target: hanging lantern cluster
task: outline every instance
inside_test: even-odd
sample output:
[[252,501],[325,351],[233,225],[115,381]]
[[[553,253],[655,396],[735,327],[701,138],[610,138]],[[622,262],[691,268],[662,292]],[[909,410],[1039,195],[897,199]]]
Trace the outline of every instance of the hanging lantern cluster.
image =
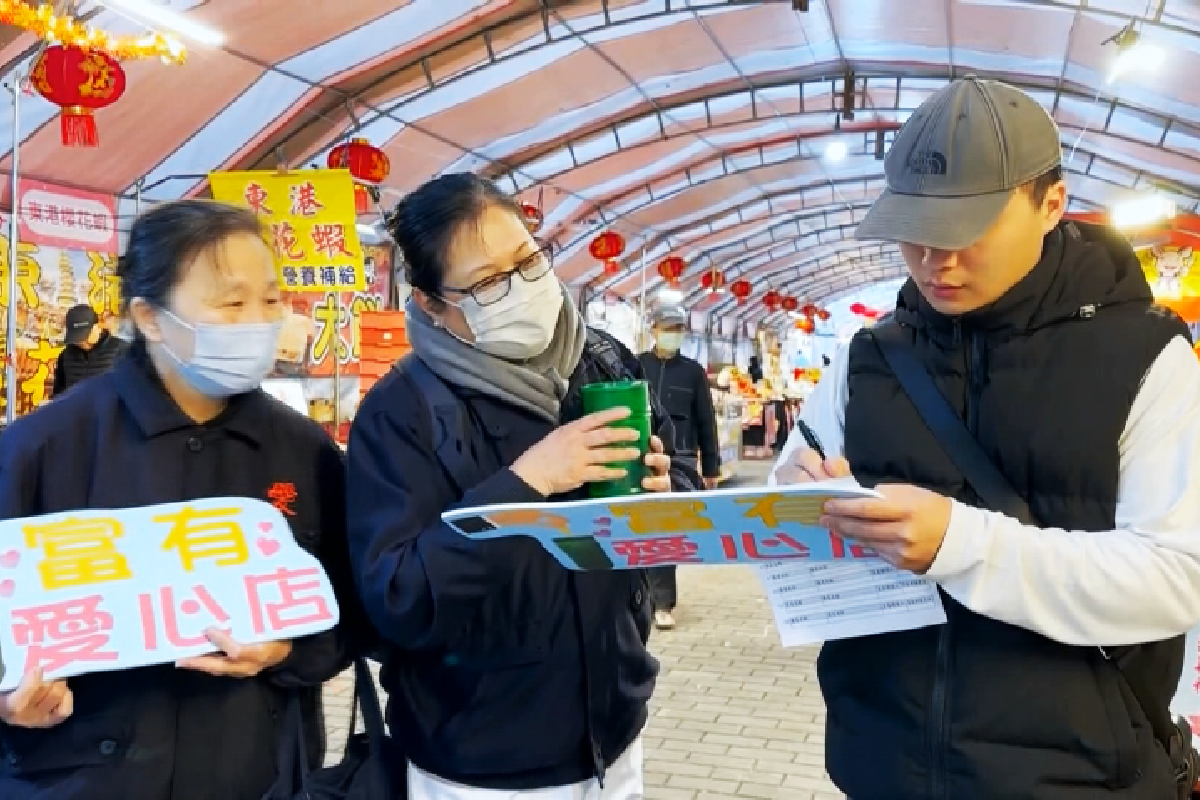
[[605,231],[594,238],[589,245],[589,252],[593,258],[603,262],[603,274],[609,276],[617,274],[620,270],[620,265],[617,260],[625,251],[626,242],[620,234],[614,231]]
[[390,175],[390,159],[382,150],[370,144],[369,140],[362,138],[353,138],[348,142],[338,145],[331,150],[327,159],[327,166],[332,169],[347,169],[356,181],[354,187],[356,214],[370,213],[378,197],[378,187]]
[[94,112],[118,101],[126,90],[126,76],[120,64],[109,54],[100,50],[87,50],[72,46],[55,45],[45,49],[36,63],[30,75],[30,83],[37,92],[50,102],[62,108],[60,119],[62,142],[66,146],[98,147],[99,139]]
[[762,302],[768,312],[776,312],[779,308],[783,297],[777,290],[769,290],[763,295]]
[[827,321],[830,317],[830,312],[811,303],[808,303],[801,309],[801,313],[807,318],[814,321],[818,320],[823,321]]
[[752,289],[750,282],[744,279],[740,279],[733,281],[730,285],[730,290],[736,299],[738,305],[743,305],[751,293]]
[[678,288],[679,281],[686,269],[686,262],[681,257],[675,256],[669,256],[661,261],[657,268],[657,272],[671,288]]

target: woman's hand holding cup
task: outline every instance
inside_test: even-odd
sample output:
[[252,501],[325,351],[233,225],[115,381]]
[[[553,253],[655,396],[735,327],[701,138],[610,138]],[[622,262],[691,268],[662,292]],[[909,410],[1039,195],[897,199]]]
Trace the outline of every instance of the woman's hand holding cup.
[[518,477],[545,497],[573,491],[586,483],[617,480],[625,477],[626,471],[611,464],[638,460],[642,454],[637,447],[619,447],[614,445],[638,442],[639,434],[636,429],[608,426],[629,416],[629,409],[621,407],[594,413],[556,429],[518,458],[511,468]]

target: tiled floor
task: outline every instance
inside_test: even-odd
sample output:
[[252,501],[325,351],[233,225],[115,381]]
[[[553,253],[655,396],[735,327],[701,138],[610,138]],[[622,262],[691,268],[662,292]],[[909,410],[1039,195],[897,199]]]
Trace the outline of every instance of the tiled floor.
[[[782,649],[755,573],[744,567],[681,569],[680,578],[681,603],[676,631],[655,633],[650,644],[664,667],[654,700],[652,721],[645,733],[648,800],[841,800],[823,770],[823,705],[815,677],[815,648]],[[336,752],[345,733],[352,680],[346,675],[334,680],[327,691],[327,717],[331,724],[331,752]],[[741,472],[752,479],[766,474],[760,465]]]

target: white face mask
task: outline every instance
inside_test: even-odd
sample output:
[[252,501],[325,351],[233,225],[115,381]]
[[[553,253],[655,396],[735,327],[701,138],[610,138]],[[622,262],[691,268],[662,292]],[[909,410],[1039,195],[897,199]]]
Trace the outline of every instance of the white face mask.
[[532,282],[524,280],[519,274],[512,274],[510,292],[498,302],[482,307],[472,297],[453,304],[460,308],[474,336],[473,346],[481,351],[506,360],[521,361],[533,358],[545,352],[553,338],[564,300],[561,286],[554,272],[549,272]]
[[681,332],[661,332],[656,337],[656,341],[659,347],[663,350],[673,352],[678,352],[681,348],[683,341],[685,335]]
[[165,309],[159,309],[178,326],[192,332],[194,340],[192,358],[185,362],[163,342],[163,350],[176,364],[179,372],[197,391],[208,397],[222,398],[248,392],[258,388],[274,367],[282,321],[271,323],[216,324],[204,323],[189,324]]

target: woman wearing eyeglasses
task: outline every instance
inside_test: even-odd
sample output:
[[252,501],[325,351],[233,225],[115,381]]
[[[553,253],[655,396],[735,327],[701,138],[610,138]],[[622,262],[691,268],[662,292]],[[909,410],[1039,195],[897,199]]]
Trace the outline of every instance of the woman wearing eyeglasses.
[[[614,414],[582,416],[580,388],[588,383],[640,375],[638,359],[613,339],[588,329],[570,296],[552,272],[550,250],[530,237],[517,205],[482,177],[456,173],[434,179],[403,199],[387,224],[403,255],[413,292],[407,307],[408,337],[423,366],[404,360],[365,397],[351,430],[348,457],[350,555],[367,612],[387,646],[381,685],[390,695],[388,726],[408,757],[407,780],[411,800],[530,798],[551,800],[633,800],[643,797],[640,740],[658,667],[645,646],[650,624],[650,600],[642,571],[573,572],[562,567],[531,538],[509,537],[474,543],[442,524],[439,515],[452,507],[578,499],[585,484],[621,476],[609,463],[638,457],[623,430],[606,426]],[[690,490],[700,481],[693,471],[673,466],[661,443],[673,441],[664,415],[656,413],[647,491]],[[427,367],[455,409],[429,396]],[[461,436],[458,461],[444,455],[446,436]],[[461,433],[454,431],[455,410],[465,422]]]

